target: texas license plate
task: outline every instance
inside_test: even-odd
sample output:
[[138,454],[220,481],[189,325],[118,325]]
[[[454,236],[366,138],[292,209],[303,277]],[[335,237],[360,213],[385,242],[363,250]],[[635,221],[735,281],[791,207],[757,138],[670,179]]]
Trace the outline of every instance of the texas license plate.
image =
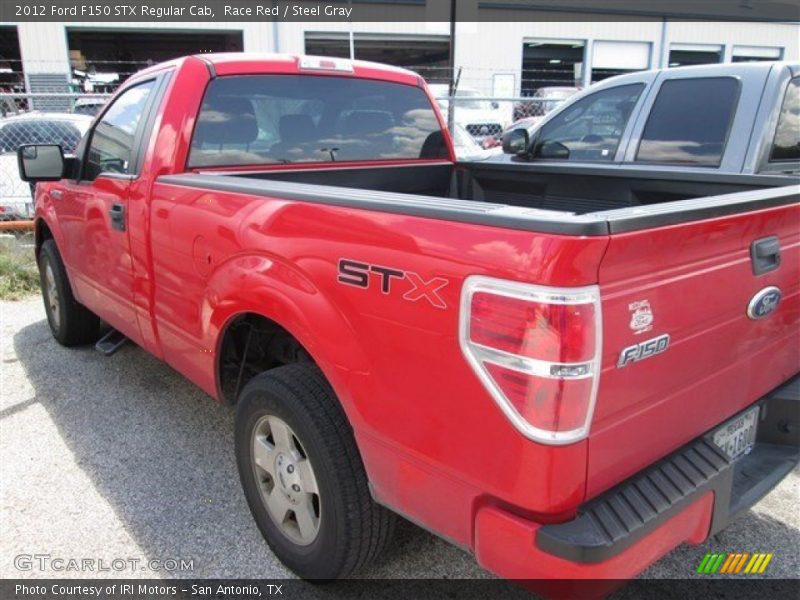
[[736,417],[719,427],[713,434],[713,441],[718,446],[733,460],[738,458],[750,452],[755,442],[759,407],[753,407],[746,412]]

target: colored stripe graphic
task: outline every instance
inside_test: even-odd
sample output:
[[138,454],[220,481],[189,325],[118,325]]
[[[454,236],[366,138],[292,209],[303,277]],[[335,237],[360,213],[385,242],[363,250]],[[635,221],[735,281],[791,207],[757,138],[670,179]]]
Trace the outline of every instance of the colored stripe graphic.
[[742,557],[737,565],[735,572],[735,573],[739,573],[743,567],[749,555],[749,553],[743,553]]
[[761,564],[766,556],[766,554],[759,554],[759,556],[751,571],[751,573],[758,573],[760,568]]
[[758,572],[763,574],[765,570],[767,566],[771,560],[773,556],[773,553],[768,553],[762,563]]
[[757,554],[753,554],[750,560],[744,570],[744,573],[747,574],[751,573],[753,567],[758,560],[761,555],[756,553]]
[[717,559],[711,571],[710,571],[712,574],[717,572],[718,570],[721,566],[726,556],[725,552],[720,554],[719,554]]
[[699,573],[703,573],[705,572],[705,568],[707,564],[709,561],[711,554],[707,552],[701,562],[697,568],[696,572]]
[[706,574],[711,573],[719,555],[715,553],[709,555],[709,559],[706,563],[702,572]]
[[717,573],[724,574],[759,574],[764,573],[768,565],[771,561],[774,555],[773,553],[755,553],[739,552],[737,553],[706,553],[697,568],[695,573],[704,574],[713,574]]
[[739,554],[730,553],[724,563],[719,573],[729,573],[731,565],[735,563],[735,561]]

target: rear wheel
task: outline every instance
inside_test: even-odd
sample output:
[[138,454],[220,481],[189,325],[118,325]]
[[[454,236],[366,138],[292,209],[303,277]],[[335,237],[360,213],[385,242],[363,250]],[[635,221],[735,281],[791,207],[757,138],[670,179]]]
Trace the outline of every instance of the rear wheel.
[[256,423],[251,439],[254,475],[259,483],[258,488],[262,501],[275,525],[288,539],[300,546],[312,545],[319,532],[321,512],[320,512],[319,489],[315,473],[304,448],[293,429],[282,419],[274,415],[264,415]]
[[40,250],[38,262],[42,292],[48,322],[52,333],[56,340],[63,345],[70,346],[94,342],[99,334],[100,322],[99,318],[78,302],[73,295],[62,259],[54,241],[50,239],[44,241]]
[[299,576],[313,580],[329,580],[347,576],[362,568],[377,556],[387,545],[394,527],[394,515],[373,501],[369,492],[366,475],[348,422],[331,388],[318,368],[310,364],[294,364],[276,368],[255,377],[246,385],[239,398],[236,422],[236,456],[244,492],[255,520],[266,540],[279,559]]

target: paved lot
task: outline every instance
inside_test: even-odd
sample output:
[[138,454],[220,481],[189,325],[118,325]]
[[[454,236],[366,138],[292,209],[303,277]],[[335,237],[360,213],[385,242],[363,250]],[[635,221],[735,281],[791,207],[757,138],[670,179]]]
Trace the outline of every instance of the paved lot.
[[[114,558],[165,559],[193,559],[194,570],[174,573],[182,577],[275,578],[291,576],[271,553],[253,524],[239,485],[232,450],[232,411],[215,403],[179,375],[138,348],[129,345],[109,359],[89,348],[71,350],[60,347],[50,336],[39,298],[0,306],[0,578],[20,577],[13,564],[16,554],[47,553],[54,557],[103,558],[108,565]],[[775,577],[800,576],[800,473],[794,472],[778,489],[721,535],[700,547],[682,547],[645,572],[644,577],[689,577],[707,551],[760,551],[776,553],[766,574]],[[488,578],[470,555],[404,521],[388,556],[365,576],[380,578]],[[46,571],[25,574],[43,577],[79,577],[82,573]],[[106,576],[127,575],[109,572]]]

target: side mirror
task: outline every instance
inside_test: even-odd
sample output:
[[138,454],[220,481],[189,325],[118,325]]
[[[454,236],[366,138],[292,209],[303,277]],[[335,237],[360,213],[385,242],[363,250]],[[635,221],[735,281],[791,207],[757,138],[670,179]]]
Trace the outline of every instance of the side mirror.
[[25,182],[34,183],[44,181],[56,181],[64,178],[65,161],[62,149],[59,145],[25,145],[19,147],[17,152],[20,177]]
[[521,155],[527,152],[529,141],[528,131],[523,128],[518,128],[505,133],[503,136],[502,142],[503,152],[507,154]]
[[499,109],[500,106],[498,101],[492,101],[491,104],[491,108],[495,110]]
[[537,148],[536,155],[537,158],[550,159],[561,159],[565,160],[569,158],[570,154],[569,148],[563,144],[557,141],[545,141]]

